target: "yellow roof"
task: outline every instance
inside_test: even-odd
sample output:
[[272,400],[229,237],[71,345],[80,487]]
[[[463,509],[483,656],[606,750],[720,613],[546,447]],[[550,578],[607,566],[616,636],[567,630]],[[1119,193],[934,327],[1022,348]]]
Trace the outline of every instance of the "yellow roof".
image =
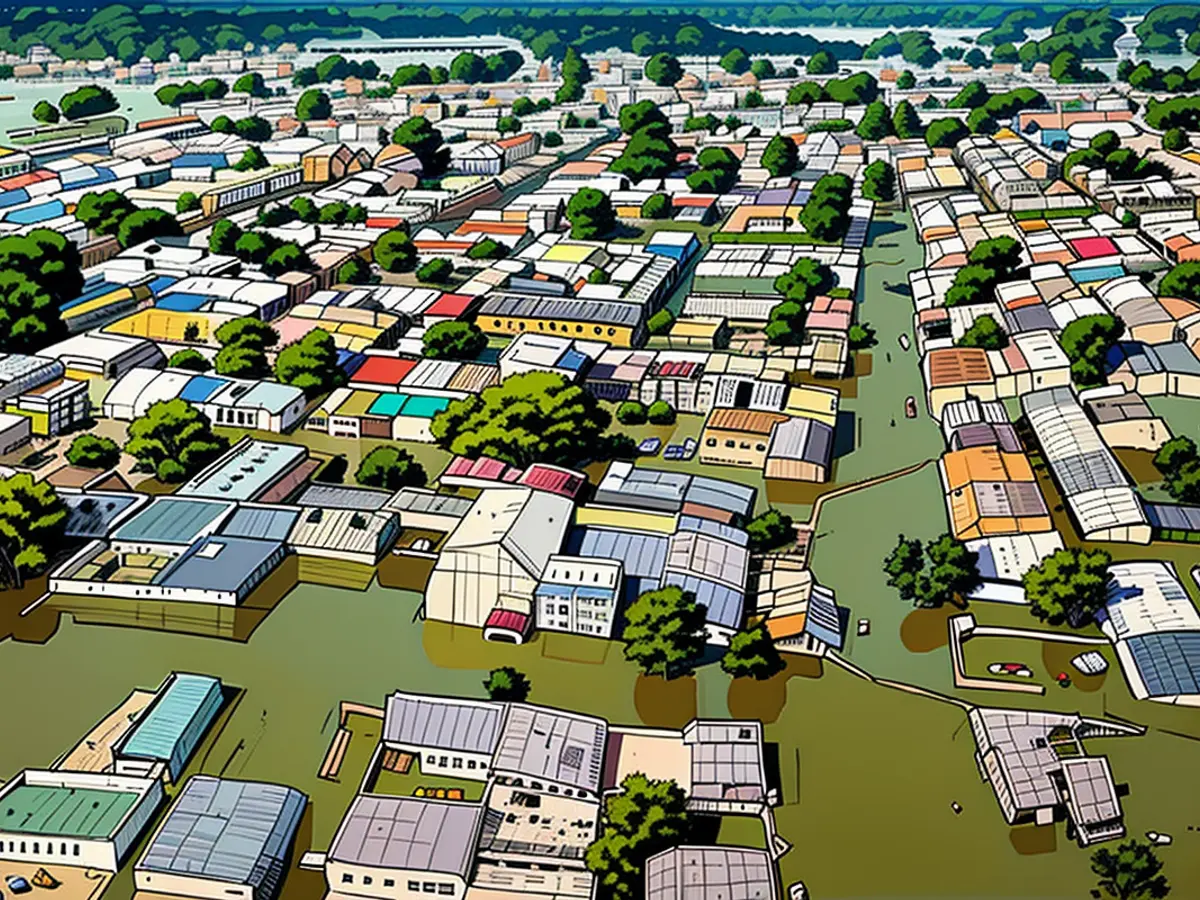
[[789,416],[809,418],[835,427],[839,398],[839,394],[835,389],[806,385],[791,386],[784,410]]
[[546,252],[544,259],[549,261],[573,263],[583,263],[594,253],[596,248],[582,244],[558,243],[553,246]]

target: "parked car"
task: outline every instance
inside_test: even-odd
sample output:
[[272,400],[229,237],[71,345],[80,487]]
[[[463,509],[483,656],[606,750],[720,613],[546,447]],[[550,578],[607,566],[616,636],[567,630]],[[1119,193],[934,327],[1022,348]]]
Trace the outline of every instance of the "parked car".
[[676,444],[670,444],[663,453],[663,460],[680,460],[684,459],[684,446]]
[[906,418],[915,418],[917,415],[917,410],[915,398],[912,396],[908,396],[905,401],[905,414]]
[[10,891],[14,894],[21,894],[29,892],[33,889],[27,880],[23,877],[18,875],[11,875],[6,877],[5,882]]
[[902,350],[906,351],[909,349],[910,343],[909,339],[907,335],[902,333],[898,338],[898,343]]
[[695,455],[698,445],[696,439],[690,437],[684,440],[682,447],[682,454],[681,458],[685,460],[690,460]]
[[644,455],[656,456],[662,445],[661,439],[657,437],[651,437],[643,440],[638,446],[638,452]]

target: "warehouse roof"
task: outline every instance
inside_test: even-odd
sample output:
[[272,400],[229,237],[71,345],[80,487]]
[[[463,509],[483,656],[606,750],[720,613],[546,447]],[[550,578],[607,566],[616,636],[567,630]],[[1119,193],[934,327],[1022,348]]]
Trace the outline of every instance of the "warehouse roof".
[[299,509],[289,506],[269,506],[241,505],[221,528],[221,534],[227,536],[279,541],[286,540],[299,514]]
[[224,535],[217,536],[209,535],[197,542],[160,572],[154,579],[155,584],[166,587],[175,587],[217,591],[238,591],[251,582],[260,571],[282,549],[282,542]]
[[377,511],[383,508],[390,496],[386,491],[329,484],[313,484],[307,487],[296,503],[301,506],[364,511]]
[[489,755],[495,751],[500,735],[504,712],[503,706],[487,702],[425,696],[396,692],[387,698],[383,737],[384,741],[409,746],[428,747]]
[[261,496],[308,456],[306,448],[299,445],[245,439],[186,483],[176,492],[176,496],[199,497],[235,500],[253,500]]
[[219,693],[221,689],[221,680],[210,676],[174,672],[165,688],[158,693],[147,710],[122,740],[119,746],[119,753],[124,756],[163,760],[171,759],[174,749],[200,712],[210,700],[214,690]]
[[307,797],[296,789],[267,783],[233,781],[197,775],[189,779],[136,866],[137,870],[201,878],[258,888],[287,855],[307,802]]
[[478,314],[481,319],[489,317],[538,318],[572,321],[588,321],[606,325],[633,327],[640,323],[643,315],[643,307],[639,304],[609,301],[531,297],[497,294],[485,301]]
[[646,900],[689,900],[703,898],[737,898],[741,900],[772,900],[775,896],[775,875],[770,856],[764,850],[725,846],[680,846],[659,853],[646,861]]
[[605,720],[555,710],[521,704],[511,704],[493,764],[494,768],[569,785],[599,793],[608,728]]
[[483,806],[411,798],[358,795],[351,805],[327,855],[333,861],[364,866],[455,875],[465,880],[470,873],[476,842],[484,815]]
[[158,497],[148,506],[121,525],[112,536],[114,540],[129,542],[143,542],[161,544],[190,544],[207,528],[226,516],[234,507],[233,503],[212,500],[168,497]]
[[137,792],[20,784],[3,797],[0,812],[0,830],[15,833],[96,839],[109,837],[139,798]]

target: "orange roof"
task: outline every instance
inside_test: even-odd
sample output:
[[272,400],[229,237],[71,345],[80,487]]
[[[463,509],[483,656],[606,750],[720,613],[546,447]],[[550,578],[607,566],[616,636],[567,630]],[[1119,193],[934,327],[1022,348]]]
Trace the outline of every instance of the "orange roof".
[[788,416],[781,413],[742,409],[716,408],[710,414],[705,427],[722,431],[733,431],[754,434],[769,435],[774,425],[780,422],[788,420]]
[[583,160],[564,163],[556,172],[556,174],[569,175],[574,175],[597,176],[603,173],[608,167],[608,163],[604,162],[596,162]]
[[944,387],[977,383],[990,383],[993,379],[993,373],[985,350],[977,348],[955,348],[934,349],[928,353],[929,381],[930,388]]
[[1181,248],[1191,246],[1196,242],[1186,234],[1179,234],[1171,237],[1165,240],[1164,244],[1168,249],[1176,251]]
[[507,149],[519,146],[532,140],[534,134],[527,132],[509,138],[501,139],[495,142],[496,146],[502,149]]
[[515,236],[523,236],[527,229],[526,225],[522,223],[515,223],[484,221],[476,221],[468,220],[458,227],[454,233],[459,234],[483,233],[488,234],[501,234]]
[[137,123],[134,129],[139,131],[144,130],[178,124],[182,124],[200,121],[198,115],[183,115],[145,120]]
[[1160,304],[1174,320],[1180,321],[1200,312],[1200,304],[1185,299],[1170,297],[1159,297]]
[[1027,457],[1022,453],[1006,453],[993,446],[979,446],[945,453],[941,460],[949,490],[954,491],[972,482],[1035,482],[1034,473]]
[[48,170],[40,169],[0,180],[0,190],[6,191],[13,190],[56,178],[56,174]]

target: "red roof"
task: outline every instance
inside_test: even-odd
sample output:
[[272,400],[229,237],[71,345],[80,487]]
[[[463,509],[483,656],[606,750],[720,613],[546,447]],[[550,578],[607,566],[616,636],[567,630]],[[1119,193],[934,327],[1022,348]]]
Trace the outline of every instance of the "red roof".
[[424,311],[424,315],[452,318],[457,318],[465,313],[474,301],[474,297],[466,295],[451,293],[444,293]]
[[371,384],[398,387],[406,376],[417,366],[416,361],[408,359],[379,356],[370,356],[355,373],[351,380],[351,384]]
[[529,615],[510,610],[495,608],[489,614],[485,624],[485,629],[500,629],[514,632],[523,636],[527,634],[531,621]]
[[533,464],[522,473],[518,481],[522,485],[574,499],[586,483],[586,479],[579,473],[570,470],[543,464]]
[[55,173],[44,169],[39,169],[27,173],[0,180],[0,191],[6,191],[26,187],[33,184],[53,179],[57,177]]
[[1074,239],[1069,242],[1075,253],[1082,259],[1092,259],[1119,254],[1118,248],[1110,238],[1101,236]]
[[[462,477],[467,477],[493,481],[512,480],[518,473],[504,462],[500,460],[484,456],[474,460],[463,456],[458,456],[453,459],[444,472],[443,476]],[[511,471],[512,478],[508,477]]]
[[502,149],[506,149],[519,146],[533,140],[533,134],[528,132],[496,141],[496,146]]
[[405,218],[398,216],[368,216],[365,225],[369,228],[380,228],[389,229],[397,227],[405,223]]

